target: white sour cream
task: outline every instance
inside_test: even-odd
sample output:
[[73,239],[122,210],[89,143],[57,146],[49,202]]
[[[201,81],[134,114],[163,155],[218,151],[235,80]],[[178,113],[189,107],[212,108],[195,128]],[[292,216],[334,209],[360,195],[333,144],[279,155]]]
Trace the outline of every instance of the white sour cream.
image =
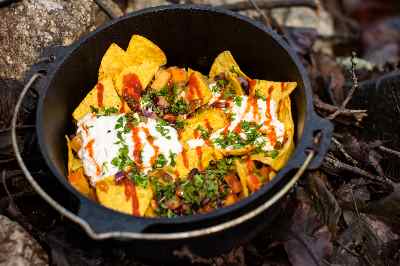
[[[78,127],[77,134],[81,135],[82,143],[82,147],[78,154],[82,160],[85,173],[89,178],[93,185],[98,181],[106,177],[116,174],[120,170],[110,162],[118,156],[121,145],[117,143],[118,141],[117,132],[123,129],[115,129],[115,126],[122,115],[100,116],[98,117],[92,114],[88,114],[78,122]],[[169,165],[170,161],[170,154],[179,154],[182,150],[182,146],[179,141],[177,132],[172,126],[165,126],[163,127],[167,133],[164,137],[156,128],[157,124],[156,120],[148,118],[146,122],[140,122],[137,127],[139,128],[138,134],[142,147],[141,156],[143,171],[146,173],[152,169],[151,160],[155,154],[154,145],[158,150],[158,154],[163,154]],[[128,147],[129,153],[129,157],[134,161],[134,156],[135,144],[130,130],[126,133],[122,133],[122,138]],[[144,130],[147,129],[151,138],[153,139],[153,145],[148,141],[148,137]]]
[[[254,122],[258,125],[262,125],[261,130],[267,130],[272,127],[276,134],[277,141],[283,142],[284,132],[284,124],[278,120],[277,113],[277,109],[276,102],[271,99],[269,108],[270,112],[271,118],[270,122],[266,124],[267,118],[266,114],[267,112],[267,101],[262,99],[257,99],[257,104],[258,110],[255,114],[253,111],[254,107],[252,103],[248,103],[250,97],[246,96],[238,96],[241,100],[239,105],[232,101],[226,111],[233,114],[234,118],[230,123],[228,127],[228,132],[232,131],[243,121]],[[266,151],[274,150],[268,137],[262,135],[262,139],[256,140],[261,142],[264,140],[266,143],[262,149]],[[212,133],[210,137],[213,141],[218,138],[223,134],[224,128]],[[245,138],[245,134],[241,133],[240,134],[241,137]],[[229,146],[225,149],[233,149],[233,147]],[[248,104],[250,105],[248,108]]]

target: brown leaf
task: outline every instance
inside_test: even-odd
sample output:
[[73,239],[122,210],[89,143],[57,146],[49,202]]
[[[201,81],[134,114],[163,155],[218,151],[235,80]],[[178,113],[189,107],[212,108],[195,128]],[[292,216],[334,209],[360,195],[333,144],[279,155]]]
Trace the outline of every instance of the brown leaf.
[[[318,207],[318,212],[321,217],[323,222],[327,225],[333,237],[336,235],[338,228],[337,229],[338,224],[341,214],[341,209],[333,194],[328,188],[326,182],[328,182],[325,175],[319,171],[315,171],[309,173],[307,177],[308,186],[313,196],[313,200]],[[325,182],[322,180],[326,180]]]
[[315,61],[318,68],[321,76],[325,81],[328,85],[328,91],[333,101],[338,104],[342,103],[345,97],[344,86],[345,82],[345,78],[342,69],[334,59],[330,56],[320,53],[315,55]]
[[295,266],[305,266],[320,265],[320,261],[331,255],[333,248],[331,241],[331,234],[328,229],[328,227],[321,222],[316,211],[312,206],[308,195],[303,191],[299,189],[297,195],[298,204],[291,219],[291,224],[286,239],[283,243],[290,262]]

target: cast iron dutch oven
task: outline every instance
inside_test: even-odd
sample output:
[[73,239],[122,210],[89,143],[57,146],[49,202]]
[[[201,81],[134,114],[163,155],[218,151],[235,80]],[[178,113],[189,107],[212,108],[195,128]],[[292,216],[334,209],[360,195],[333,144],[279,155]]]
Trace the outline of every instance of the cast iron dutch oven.
[[[279,200],[296,182],[306,168],[311,169],[318,167],[329,145],[332,128],[331,123],[318,117],[314,112],[310,84],[305,70],[298,58],[285,41],[276,33],[257,22],[232,12],[206,6],[182,5],[171,5],[142,10],[113,21],[88,35],[69,47],[63,47],[53,50],[40,74],[35,74],[22,93],[16,108],[18,110],[23,97],[35,79],[39,78],[41,88],[39,105],[37,111],[37,133],[41,152],[52,173],[49,185],[31,176],[19,153],[14,128],[13,133],[14,148],[19,162],[29,180],[39,194],[58,211],[78,225],[93,239],[116,243],[131,249],[133,253],[141,257],[156,259],[171,259],[176,251],[186,247],[196,254],[203,256],[211,256],[228,250],[252,237],[273,219],[279,208]],[[290,160],[271,182],[249,197],[231,206],[219,209],[210,213],[176,218],[139,218],[113,211],[102,206],[84,197],[70,186],[66,178],[67,155],[64,135],[72,133],[73,128],[71,114],[73,110],[97,80],[98,69],[102,56],[111,43],[115,42],[122,47],[126,47],[132,34],[141,34],[153,41],[161,47],[167,56],[169,65],[188,66],[207,74],[215,56],[225,50],[230,50],[243,70],[251,77],[263,79],[283,81],[296,81],[298,86],[292,96],[293,108],[296,130],[296,149]],[[61,193],[68,196],[68,201],[58,199]]]

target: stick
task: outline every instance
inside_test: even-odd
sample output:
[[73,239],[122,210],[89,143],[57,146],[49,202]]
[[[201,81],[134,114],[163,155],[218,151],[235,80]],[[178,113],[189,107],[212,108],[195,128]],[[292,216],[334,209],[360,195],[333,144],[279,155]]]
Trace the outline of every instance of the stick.
[[[312,9],[317,10],[318,8],[318,4],[313,0],[271,0],[267,1],[263,0],[257,0],[253,2],[255,2],[257,6],[261,9],[287,8],[292,7],[308,7]],[[234,11],[242,11],[252,9],[254,8],[254,5],[248,1],[241,1],[243,2],[238,2],[236,3],[219,5],[218,7],[228,9]]]
[[386,147],[381,145],[382,146],[377,147],[381,150],[388,153],[398,156],[400,159],[400,152]]
[[353,83],[353,85],[350,90],[347,96],[337,111],[336,111],[327,118],[327,119],[332,120],[336,118],[346,107],[349,102],[352,98],[355,91],[359,86],[358,81],[358,79],[355,73],[355,68],[356,64],[354,60],[356,56],[356,53],[354,52],[352,53],[351,64],[351,71]]
[[123,11],[120,8],[116,3],[110,0],[95,0],[95,2],[107,15],[110,19],[115,19],[124,15]]
[[337,146],[340,151],[345,157],[348,161],[349,161],[354,165],[358,165],[358,161],[354,159],[351,155],[348,154],[344,147],[342,143],[341,143],[334,137],[332,137],[332,142]]
[[379,176],[375,176],[364,170],[355,166],[352,166],[347,164],[340,161],[332,155],[328,155],[324,158],[325,166],[327,162],[329,164],[332,166],[332,167],[346,171],[352,172],[353,173],[367,178],[376,182],[385,183],[387,183],[394,187],[395,183],[389,179],[385,177]]
[[[364,119],[363,118],[367,116],[367,110],[363,109],[348,109],[344,108],[346,109],[341,110],[340,115],[348,116],[352,116],[353,117],[359,122],[360,122]],[[336,112],[341,108],[324,102],[316,95],[314,95],[314,104],[317,108],[330,113]]]

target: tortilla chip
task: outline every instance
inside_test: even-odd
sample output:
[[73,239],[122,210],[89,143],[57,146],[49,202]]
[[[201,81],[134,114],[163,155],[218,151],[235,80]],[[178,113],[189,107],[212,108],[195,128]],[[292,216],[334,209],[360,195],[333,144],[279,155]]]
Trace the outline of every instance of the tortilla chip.
[[250,95],[257,95],[262,96],[266,98],[270,96],[269,94],[271,93],[271,99],[272,99],[277,103],[278,103],[283,99],[289,96],[292,91],[296,88],[297,84],[296,82],[277,82],[262,80],[255,80],[256,82],[255,86],[251,87],[250,90]]
[[293,138],[294,134],[294,125],[292,117],[291,108],[291,101],[289,96],[288,96],[282,100],[279,105],[278,114],[278,118],[285,126],[285,138],[286,140],[282,148],[279,152],[276,158],[268,157],[263,154],[255,154],[251,156],[251,160],[256,160],[268,165],[269,165],[276,171],[280,170],[288,161],[293,152],[295,147]]
[[199,156],[198,151],[194,149],[185,150],[185,155],[182,153],[178,154],[176,158],[176,166],[170,170],[174,175],[182,179],[185,179],[192,169],[196,168],[200,170],[207,168],[209,164],[214,158],[214,151],[212,147],[204,145],[206,146],[201,147],[201,156]]
[[[125,191],[126,188],[124,183],[116,184],[114,180],[114,176],[110,176],[96,183],[96,192],[99,203],[107,207],[117,211],[129,214],[133,214],[133,207],[132,198],[126,196]],[[149,185],[145,188],[139,186],[135,186],[139,207],[139,211],[140,217],[144,215],[148,207],[153,196],[152,188]]]
[[114,79],[114,77],[118,75],[122,70],[133,63],[133,61],[129,54],[127,53],[115,43],[112,43],[104,55],[101,62],[99,70],[99,80],[102,80],[106,78],[110,78]]
[[168,84],[171,78],[171,73],[168,71],[164,69],[159,69],[155,75],[155,78],[151,85],[151,88],[156,91],[159,91],[165,88]]
[[[97,108],[102,107],[106,108],[113,107],[117,108],[119,110],[123,110],[128,113],[129,108],[125,102],[121,100],[121,99],[115,91],[113,82],[111,78],[107,78],[98,82],[98,84],[90,91],[79,105],[73,112],[73,117],[75,120],[79,120],[92,111],[90,106]],[[103,87],[102,98],[102,102],[99,102],[98,91],[99,93],[98,86],[101,84]],[[121,108],[121,107],[123,103],[124,107],[125,108]]]
[[95,200],[95,194],[86,177],[85,177],[83,168],[79,168],[78,170],[70,172],[68,175],[68,180],[71,185],[78,191],[85,196],[91,199]]
[[132,74],[136,75],[136,76],[140,82],[140,83],[142,90],[145,90],[147,86],[153,78],[159,68],[159,65],[149,61],[146,61],[140,64],[135,64],[128,67],[123,70],[117,77],[115,82],[116,88],[117,93],[122,97],[125,86],[124,83],[124,78],[128,75]]
[[166,56],[162,50],[155,44],[151,41],[144,37],[139,35],[133,35],[130,41],[127,49],[127,53],[132,57],[136,64],[141,64],[145,62],[153,62],[155,65],[160,66],[164,65],[168,62]]
[[228,84],[224,91],[229,91],[229,90],[234,92],[234,94],[240,96],[245,95],[244,91],[238,79],[237,75],[230,72],[226,73],[226,78],[228,82]]
[[234,161],[237,173],[238,173],[242,187],[241,197],[247,197],[249,193],[248,191],[247,180],[247,169],[246,164],[239,159],[235,159]]
[[186,141],[195,138],[195,131],[200,127],[205,130],[210,134],[224,127],[228,124],[228,120],[224,112],[221,109],[211,108],[198,113],[197,113],[191,118],[187,120],[183,129],[180,135],[180,140],[184,145],[185,149],[189,149],[188,145],[187,145]]
[[247,79],[248,79],[248,76],[242,71],[230,52],[231,51],[225,51],[221,53],[215,58],[215,59],[211,67],[209,74],[210,79],[214,79],[215,77],[216,76],[222,73],[236,73],[239,77],[239,75]]
[[72,148],[71,142],[68,137],[69,136],[65,136],[67,142],[68,156],[68,173],[72,173],[72,172],[77,170],[83,166],[82,163],[82,161],[74,156]]
[[185,97],[189,103],[196,103],[194,106],[195,108],[203,105],[208,103],[212,97],[212,93],[208,85],[208,81],[207,80],[200,72],[189,69],[188,72],[188,77],[189,77],[187,85],[185,89]]

